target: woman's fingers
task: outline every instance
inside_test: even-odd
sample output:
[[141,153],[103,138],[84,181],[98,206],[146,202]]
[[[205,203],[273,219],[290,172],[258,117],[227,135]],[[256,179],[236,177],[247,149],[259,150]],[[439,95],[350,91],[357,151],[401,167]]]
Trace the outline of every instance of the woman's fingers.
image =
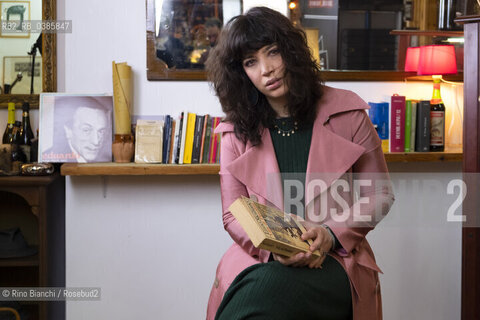
[[317,230],[316,232],[315,228],[313,228],[306,231],[306,232],[302,234],[301,238],[303,239],[301,240],[306,240],[315,238],[317,235]]
[[303,253],[296,253],[298,254],[291,256],[293,257],[286,257],[281,255],[273,254],[275,260],[276,260],[285,265],[290,266],[297,266],[302,265],[302,262],[305,266],[305,254]]
[[294,267],[304,267],[306,266],[310,268],[321,268],[327,254],[327,251],[323,251],[320,247],[320,256],[313,256],[311,252],[303,253],[298,253],[292,256],[293,257],[288,257],[276,254],[273,254],[274,260],[278,261],[284,265]]
[[323,235],[320,228],[318,227],[316,228],[312,228],[303,234],[302,235],[302,239],[304,240],[313,239],[312,245],[309,248],[311,252],[313,252],[318,249],[320,249],[320,245],[321,245],[324,239]]

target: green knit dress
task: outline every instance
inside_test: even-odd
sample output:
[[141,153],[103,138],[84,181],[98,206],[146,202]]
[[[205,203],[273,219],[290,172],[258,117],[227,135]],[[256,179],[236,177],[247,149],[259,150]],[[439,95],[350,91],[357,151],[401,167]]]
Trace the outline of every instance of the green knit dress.
[[[331,256],[327,255],[321,269],[311,269],[307,267],[298,268],[285,266],[276,261],[271,261],[254,265],[242,271],[235,279],[226,292],[215,318],[219,320],[267,319],[278,320],[302,319],[335,320],[352,320],[352,307],[350,283],[343,267]],[[312,126],[296,129],[296,125],[291,118],[280,118],[275,121],[275,126],[270,131],[282,179],[296,179],[304,186],[308,157],[312,134]],[[297,197],[296,189],[292,187],[290,193],[293,198]],[[303,212],[297,213],[294,205],[291,211],[303,216]]]

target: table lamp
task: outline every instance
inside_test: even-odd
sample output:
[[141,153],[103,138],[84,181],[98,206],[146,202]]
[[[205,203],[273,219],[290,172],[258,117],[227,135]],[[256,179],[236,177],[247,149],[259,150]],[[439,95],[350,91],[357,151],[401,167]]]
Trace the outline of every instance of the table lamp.
[[420,47],[408,47],[407,49],[405,62],[405,66],[404,70],[407,72],[417,72],[418,70],[418,64],[420,51]]
[[431,136],[430,151],[444,151],[445,143],[445,107],[442,100],[440,90],[440,84],[442,79],[442,75],[453,74],[457,74],[457,69],[455,55],[455,47],[452,45],[428,45],[426,46],[408,48],[405,66],[405,71],[417,71],[417,75],[431,75],[433,79],[433,94],[430,102],[431,106]]

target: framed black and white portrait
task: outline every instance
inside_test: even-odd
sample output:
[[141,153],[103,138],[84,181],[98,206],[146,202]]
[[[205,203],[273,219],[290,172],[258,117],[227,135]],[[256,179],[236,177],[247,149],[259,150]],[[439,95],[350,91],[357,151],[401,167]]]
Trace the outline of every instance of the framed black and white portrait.
[[113,104],[112,96],[51,93],[41,93],[40,99],[39,144],[39,162],[75,162],[79,163],[112,162],[112,126]]

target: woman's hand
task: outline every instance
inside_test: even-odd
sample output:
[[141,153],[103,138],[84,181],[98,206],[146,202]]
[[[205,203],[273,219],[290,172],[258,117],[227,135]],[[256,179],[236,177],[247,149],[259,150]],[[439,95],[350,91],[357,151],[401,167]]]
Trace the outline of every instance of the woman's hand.
[[[290,257],[286,257],[278,254],[273,254],[274,259],[285,265],[295,267],[302,267],[307,266],[310,268],[320,268],[327,254],[333,247],[333,242],[331,236],[326,228],[322,226],[316,227],[312,227],[306,226],[307,231],[302,236],[302,240],[312,239],[313,241],[309,251],[305,253],[301,252],[294,255]],[[313,256],[312,254],[315,250],[319,250],[320,254],[320,257]]]

